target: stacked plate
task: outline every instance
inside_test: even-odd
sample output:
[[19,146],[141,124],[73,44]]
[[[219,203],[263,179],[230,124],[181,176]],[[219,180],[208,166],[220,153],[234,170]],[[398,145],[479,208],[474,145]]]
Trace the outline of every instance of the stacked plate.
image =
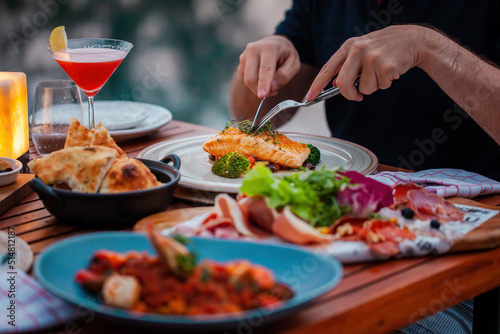
[[147,135],[154,132],[166,124],[172,119],[172,115],[170,111],[160,106],[140,102],[126,101],[95,101],[95,115],[96,125],[100,122],[107,128],[115,141],[123,141],[132,139]]

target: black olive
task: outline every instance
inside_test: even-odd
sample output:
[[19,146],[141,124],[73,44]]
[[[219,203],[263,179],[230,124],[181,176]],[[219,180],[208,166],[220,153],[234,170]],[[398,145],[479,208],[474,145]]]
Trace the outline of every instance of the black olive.
[[309,169],[310,170],[315,170],[316,166],[310,163],[306,163],[302,166]]
[[213,161],[217,160],[215,159],[217,158],[213,155],[209,155],[209,159]]
[[268,168],[274,173],[278,172],[278,167],[274,164],[269,164],[265,166]]
[[412,219],[414,216],[414,211],[409,208],[404,208],[401,212],[403,216],[404,217],[408,219]]
[[438,229],[440,228],[440,222],[438,220],[434,219],[435,220],[431,220],[430,225],[431,228]]

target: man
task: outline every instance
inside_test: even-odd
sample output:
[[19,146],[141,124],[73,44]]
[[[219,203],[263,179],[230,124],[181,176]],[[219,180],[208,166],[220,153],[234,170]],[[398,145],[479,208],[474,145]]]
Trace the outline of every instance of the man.
[[[480,5],[471,0],[414,1],[382,0],[379,4],[376,0],[352,1],[316,1],[296,0],[277,30],[277,34],[249,44],[240,58],[240,65],[233,79],[231,107],[235,116],[253,117],[261,98],[268,97],[267,106],[289,98],[298,100],[314,98],[338,74],[336,84],[345,98],[335,97],[326,101],[326,115],[333,136],[360,144],[372,150],[382,163],[414,170],[443,167],[467,169],[500,180],[500,116],[496,109],[500,98],[499,75],[494,66],[482,60],[435,29],[439,29],[476,53],[494,62],[500,61],[500,27],[496,19],[500,13],[500,4],[496,1],[482,1]],[[357,90],[353,84],[358,73],[362,73]],[[434,29],[418,26],[410,23],[430,24]]]
[[[491,0],[476,2],[469,0],[414,1],[410,0],[345,0],[331,1],[295,0],[282,23],[277,27],[276,35],[249,44],[240,57],[240,64],[232,82],[231,106],[234,116],[252,118],[262,98],[267,97],[266,103],[268,107],[288,98],[298,100],[315,98],[333,79],[345,98],[335,97],[326,101],[326,116],[333,136],[355,142],[372,150],[382,163],[414,170],[443,167],[467,169],[500,180],[500,86],[500,70],[490,63],[500,63],[500,23],[496,23],[500,13],[500,2]],[[472,302],[468,301],[402,329],[408,333],[471,333],[472,313]],[[361,76],[357,90],[354,83],[359,72]],[[452,41],[457,38],[466,48]],[[281,115],[281,122],[291,115]],[[475,53],[489,60],[482,60]],[[433,26],[429,28],[415,23]]]

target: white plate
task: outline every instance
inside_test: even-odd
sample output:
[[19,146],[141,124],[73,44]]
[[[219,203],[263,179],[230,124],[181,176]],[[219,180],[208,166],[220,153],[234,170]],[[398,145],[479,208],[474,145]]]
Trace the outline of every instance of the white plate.
[[[181,160],[181,178],[178,185],[185,187],[210,192],[220,192],[237,193],[244,176],[236,179],[224,178],[211,173],[211,162],[206,152],[202,148],[202,144],[214,135],[201,136],[161,142],[146,148],[139,153],[138,157],[153,160],[159,160],[171,153],[177,154]],[[321,153],[321,161],[316,168],[321,169],[325,164],[327,168],[333,168],[341,166],[346,170],[353,170],[365,174],[374,173],[378,164],[378,160],[374,154],[362,146],[338,139],[294,133],[283,133],[291,139],[300,142],[309,143],[317,147]],[[285,175],[294,171],[280,171],[276,175]]]
[[115,102],[108,103],[107,109],[105,106],[100,106],[95,112],[95,122],[97,125],[100,121],[107,130],[118,130],[129,129],[135,127],[145,120],[149,116],[149,111],[142,107],[137,107],[134,105],[123,103],[120,100]]
[[163,107],[156,105],[139,102],[129,101],[96,101],[95,106],[96,124],[99,120],[99,115],[105,114],[111,114],[116,115],[115,113],[127,111],[129,113],[137,112],[137,115],[142,115],[147,112],[146,117],[141,121],[137,122],[134,127],[126,129],[120,129],[110,130],[109,132],[115,141],[120,142],[148,135],[154,132],[166,124],[172,119],[172,115],[170,111]]

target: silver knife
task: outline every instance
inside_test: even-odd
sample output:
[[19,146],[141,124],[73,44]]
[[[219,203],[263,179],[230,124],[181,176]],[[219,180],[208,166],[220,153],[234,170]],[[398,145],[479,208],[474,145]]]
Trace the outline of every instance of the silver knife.
[[261,101],[257,111],[253,120],[251,129],[253,130],[254,129],[257,122],[258,117],[261,109],[266,98],[265,96]]

